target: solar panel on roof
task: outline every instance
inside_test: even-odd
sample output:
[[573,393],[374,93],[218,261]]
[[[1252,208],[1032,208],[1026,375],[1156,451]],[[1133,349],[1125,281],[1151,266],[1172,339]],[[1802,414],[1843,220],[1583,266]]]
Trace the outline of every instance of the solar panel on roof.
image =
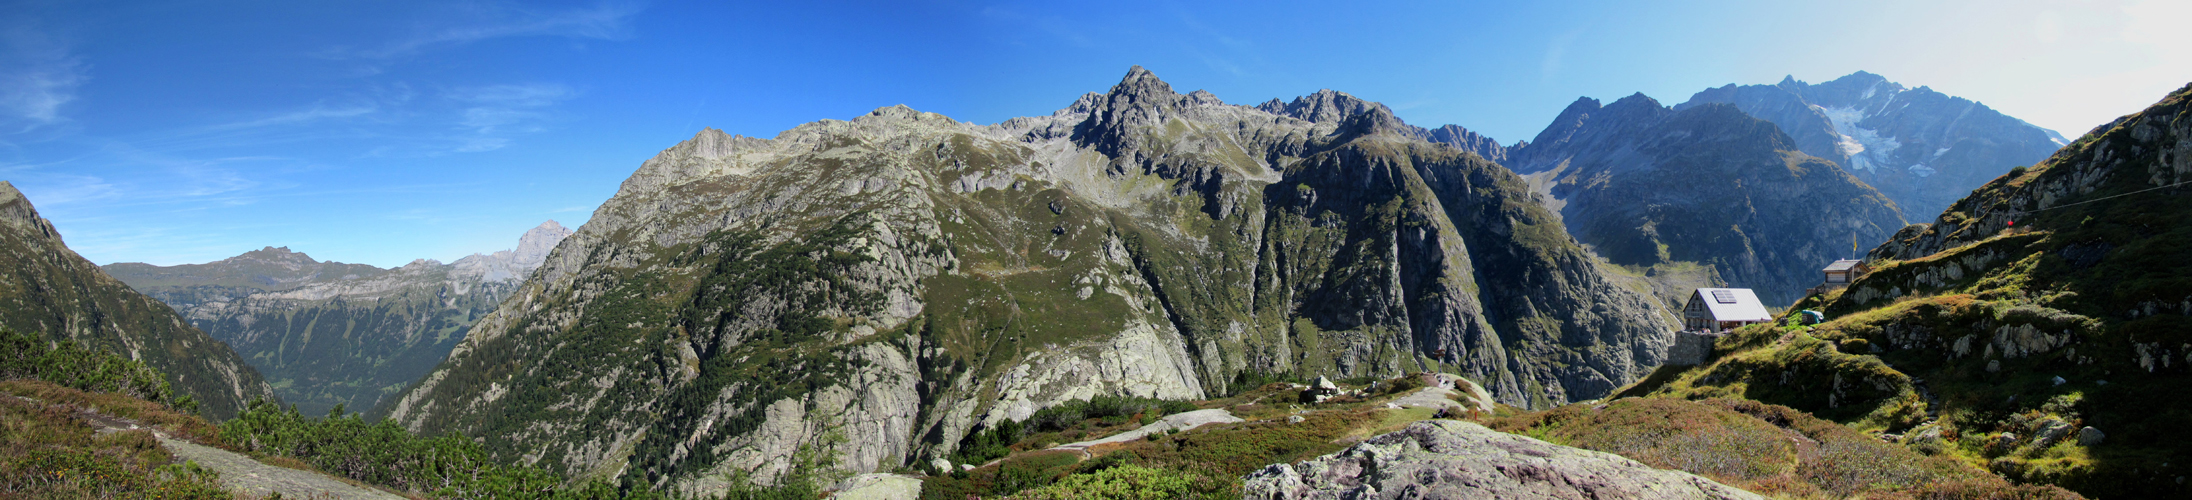
[[1732,291],[1724,290],[1715,290],[1711,292],[1716,302],[1724,304],[1733,304],[1737,302]]

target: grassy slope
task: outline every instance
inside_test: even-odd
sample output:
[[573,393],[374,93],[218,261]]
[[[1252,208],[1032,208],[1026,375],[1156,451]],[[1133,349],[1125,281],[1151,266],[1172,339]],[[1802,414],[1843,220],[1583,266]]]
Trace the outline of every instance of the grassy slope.
[[[1560,444],[1619,454],[1661,468],[1682,470],[1778,498],[2079,498],[2076,494],[2054,487],[2015,485],[1969,464],[1947,457],[1933,457],[1880,440],[1861,431],[1789,408],[1736,399],[1694,401],[1660,398],[1630,398],[1603,405],[1584,403],[1529,413],[1503,406],[1497,415],[1477,415],[1476,420],[1496,429]],[[1082,452],[1047,449],[1063,442],[1088,440],[1133,429],[1142,424],[1132,419],[1088,419],[1061,430],[1028,433],[1010,446],[1011,453],[972,470],[925,477],[922,498],[931,500],[1008,497],[1024,499],[1239,498],[1242,477],[1268,464],[1299,461],[1339,451],[1356,442],[1433,416],[1429,409],[1385,409],[1383,402],[1414,387],[1383,392],[1375,387],[1395,387],[1397,379],[1370,386],[1342,384],[1347,389],[1370,389],[1370,398],[1345,397],[1321,404],[1297,404],[1297,391],[1287,384],[1271,384],[1230,397],[1196,402],[1198,407],[1227,409],[1247,422],[1213,425],[1139,441],[1099,446]]]
[[271,387],[229,347],[191,326],[166,305],[138,293],[67,248],[58,235],[11,186],[0,197],[0,207],[21,211],[22,218],[0,222],[0,326],[44,335],[48,340],[77,342],[95,349],[134,357],[166,374],[176,393],[195,397],[211,416],[234,416],[251,398],[272,396]]
[[1619,454],[1656,467],[1688,471],[1720,482],[1778,498],[1827,499],[1853,498],[2077,498],[2076,494],[2054,487],[2015,485],[1974,466],[1947,457],[1931,457],[1844,426],[1790,408],[1739,399],[1684,400],[1661,398],[1626,398],[1602,405],[1578,404],[1541,412],[1503,416],[1489,422],[1493,428],[1566,445]]
[[[2141,192],[2171,173],[2155,139],[2170,120],[2184,120],[2188,86],[2150,109],[2081,139],[2040,166],[2015,170],[1960,201],[1930,227],[1913,228],[1874,252],[1878,268],[1845,291],[1804,300],[1791,309],[1824,309],[1833,320],[1811,328],[1751,327],[1720,341],[1713,364],[1664,372],[1624,393],[1687,397],[1740,396],[1802,409],[1871,430],[1941,435],[1937,443],[1913,445],[1924,451],[1951,456],[2022,481],[2056,484],[2103,498],[2176,494],[2181,462],[2192,450],[2192,384],[2185,383],[2192,330],[2184,327],[2192,275],[2192,227],[2181,220],[2192,211],[2192,199],[2170,190]],[[2098,447],[2076,446],[2077,428],[2093,426],[2108,435]],[[2053,441],[2033,439],[2051,427],[2068,429]],[[2044,197],[2053,209],[2035,212]]]
[[187,438],[213,440],[213,427],[197,417],[176,413],[161,405],[118,394],[93,394],[38,381],[0,380],[0,497],[58,499],[126,498],[225,499],[232,497],[215,482],[214,475],[188,465],[170,464],[173,458],[147,429],[100,434],[77,413],[83,408],[96,408],[105,413],[135,419]]

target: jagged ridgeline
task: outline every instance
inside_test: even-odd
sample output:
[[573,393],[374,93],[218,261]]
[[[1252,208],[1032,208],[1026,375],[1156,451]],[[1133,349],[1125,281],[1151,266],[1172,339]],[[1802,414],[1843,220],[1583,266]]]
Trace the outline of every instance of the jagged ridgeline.
[[1065,401],[1106,394],[1181,399],[1228,393],[1275,374],[1353,376],[1439,370],[1469,375],[1509,404],[1540,406],[1600,396],[1659,365],[1673,324],[1649,299],[1601,271],[1512,172],[1452,145],[1466,137],[1408,126],[1380,105],[1332,91],[1255,108],[1225,104],[1204,91],[1183,95],[1138,66],[1107,94],[1090,93],[1060,112],[983,127],[894,106],[851,120],[808,123],[766,141],[707,130],[649,160],[436,370],[383,411],[417,430],[480,436],[494,453],[572,474],[705,489],[737,470],[773,477],[797,448],[836,433],[845,467],[883,471],[947,456],[970,431]]
[[168,306],[138,293],[66,247],[58,231],[8,182],[0,181],[0,327],[39,335],[51,342],[74,342],[92,349],[119,354],[148,365],[165,375],[175,396],[189,396],[199,402],[203,411],[219,418],[234,416],[252,399],[274,397],[271,387],[227,345],[190,326]]
[[368,410],[426,374],[462,340],[473,323],[494,310],[570,231],[551,220],[525,233],[515,250],[468,256],[449,264],[423,259],[392,269],[314,259],[284,247],[269,247],[211,263],[165,266],[131,263],[110,264],[102,269],[138,290],[165,303],[210,336],[228,343],[269,378],[278,395],[307,415],[320,415],[339,405],[351,410]]
[[1583,98],[1570,105],[1530,143],[1513,148],[1509,165],[1543,189],[1573,235],[1610,261],[1645,274],[1662,300],[1677,308],[1696,287],[1729,286],[1754,289],[1766,304],[1778,306],[1792,303],[1821,278],[1819,269],[1835,259],[1853,257],[1858,243],[1874,245],[1905,224],[1892,201],[1835,164],[1802,152],[1777,125],[1748,115],[1734,106],[1715,103],[1670,109],[1639,93],[1602,106],[1596,99]]
[[2059,134],[2001,113],[1975,101],[1943,94],[1927,87],[1907,88],[1878,75],[1860,71],[1828,82],[1811,84],[1789,77],[1774,85],[1728,85],[1698,92],[1675,110],[1717,103],[1730,103],[1748,114],[1772,122],[1789,135],[1800,151],[1838,164],[1894,201],[1906,219],[1923,220],[1938,214],[1977,187],[2015,167],[2034,165],[2067,143]]
[[2143,110],[2095,129],[2032,168],[2012,170],[1951,205],[1933,223],[1908,226],[1868,255],[1875,269],[1843,290],[1798,306],[1823,310],[1831,320],[1814,328],[1749,328],[1719,342],[1720,360],[1636,390],[1692,396],[1735,395],[1792,407],[1890,433],[1931,453],[1952,453],[2017,481],[2060,485],[2095,498],[2157,498],[2181,496],[2192,435],[2192,297],[2192,175],[2192,85]]

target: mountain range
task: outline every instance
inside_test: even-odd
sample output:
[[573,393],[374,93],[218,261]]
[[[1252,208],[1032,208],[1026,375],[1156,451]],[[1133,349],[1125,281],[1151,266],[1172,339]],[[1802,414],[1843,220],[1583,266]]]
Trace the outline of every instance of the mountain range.
[[169,266],[128,263],[109,264],[101,269],[135,289],[167,304],[198,328],[233,347],[271,380],[275,393],[307,414],[323,414],[337,406],[364,412],[422,376],[448,354],[478,319],[493,311],[570,231],[551,220],[524,233],[516,249],[469,256],[448,264],[422,259],[394,269],[316,260],[284,247],[268,247],[212,263]]
[[2008,116],[1975,101],[1943,94],[1923,86],[1913,89],[1874,74],[1861,71],[1823,83],[1809,84],[1789,77],[1774,85],[1729,85],[1698,92],[1676,110],[1716,103],[1729,103],[1748,114],[1773,123],[1790,136],[1797,150],[1838,164],[1894,201],[1906,219],[1922,221],[1939,213],[1977,187],[2007,172],[2011,167],[2035,165],[2068,143],[2060,134]]
[[1992,472],[2021,482],[2059,485],[2096,498],[2158,498],[2180,495],[2183,475],[2172,464],[2188,454],[2187,376],[2192,373],[2192,330],[2183,326],[2192,313],[2191,225],[2181,223],[2192,205],[2192,88],[2187,85],[2148,108],[2096,128],[2032,167],[2013,169],[1979,187],[1926,223],[1908,226],[1866,254],[1873,269],[1841,290],[1805,299],[1792,308],[1821,310],[1830,321],[1812,327],[1744,329],[1715,344],[1716,361],[1695,367],[1667,369],[1621,395],[1744,398],[1789,406],[1879,432],[1885,439],[1988,467]]
[[[1332,90],[1244,107],[1201,90],[1183,93],[1139,66],[1106,92],[1086,94],[1056,112],[983,126],[894,105],[850,120],[809,122],[764,140],[706,129],[646,160],[576,232],[550,221],[524,234],[515,250],[387,268],[322,261],[276,246],[203,265],[88,264],[4,182],[0,209],[15,274],[0,277],[1,324],[144,359],[222,416],[251,399],[275,396],[309,414],[360,409],[422,435],[459,434],[481,445],[492,461],[531,465],[578,482],[607,479],[626,489],[719,492],[781,477],[820,450],[847,471],[953,470],[964,453],[1050,409],[1103,397],[1217,401],[1239,411],[1309,379],[1411,381],[1413,372],[1454,373],[1501,405],[1515,428],[1543,428],[1597,400],[1631,396],[1745,399],[1795,407],[1967,468],[2109,496],[2160,494],[2183,412],[2135,396],[2172,393],[2191,359],[2176,323],[2191,312],[2172,195],[2192,171],[2182,146],[2184,91],[2072,142],[1973,102],[1861,72],[1816,86],[1798,81],[1708,89],[1671,108],[1643,95],[1574,101],[1532,140],[1506,145],[1456,125],[1411,126],[1384,105]],[[1749,327],[1719,339],[1699,367],[1665,366],[1680,301],[1704,286],[1750,287],[1771,306],[1825,311],[1826,325]],[[1875,271],[1847,288],[1813,296],[1820,266],[1861,251]],[[1703,415],[1724,407],[1788,428],[1771,410],[1721,401],[1651,410]],[[2062,437],[2067,425],[2098,425],[2135,444],[2104,448]]]
[[1596,99],[1583,98],[1570,105],[1532,141],[1514,150],[1507,165],[1544,190],[1544,199],[1563,216],[1569,232],[1614,264],[1642,271],[1655,285],[1656,296],[1675,308],[1696,288],[1726,285],[1754,289],[1767,304],[1792,304],[1806,287],[1819,283],[1819,269],[1836,259],[1854,257],[1857,245],[1881,241],[1905,223],[1890,200],[1834,163],[1798,151],[1792,139],[1772,123],[1753,118],[1734,106],[1713,103],[1672,110],[1639,93],[1602,106]]
[[1435,370],[1465,374],[1509,404],[1539,407],[1602,396],[1660,364],[1673,322],[1633,281],[1605,270],[1565,233],[1519,177],[1473,153],[1426,139],[1384,107],[1332,91],[1260,107],[1229,105],[1205,91],[1182,94],[1138,66],[1107,93],[1090,93],[1050,116],[1017,118],[985,128],[898,106],[848,121],[821,120],[764,140],[706,131],[646,161],[501,309],[481,320],[445,363],[385,410],[418,432],[480,435],[495,454],[583,477],[620,477],[627,483],[713,489],[733,470],[771,478],[797,448],[829,432],[843,432],[845,465],[855,470],[883,470],[949,456],[964,435],[1070,400],[1113,394],[1180,399],[1230,393],[1275,377],[1364,376]]

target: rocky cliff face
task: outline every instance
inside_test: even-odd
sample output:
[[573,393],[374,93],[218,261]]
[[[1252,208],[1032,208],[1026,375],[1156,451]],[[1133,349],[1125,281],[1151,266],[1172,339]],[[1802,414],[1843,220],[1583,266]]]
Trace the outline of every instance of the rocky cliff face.
[[2034,165],[2067,143],[2059,134],[2002,114],[1977,102],[1943,94],[1927,87],[1909,88],[1871,73],[1859,72],[1817,85],[1787,78],[1775,85],[1731,85],[1700,91],[1675,110],[1715,103],[1729,103],[1751,115],[1774,123],[1790,136],[1799,150],[1839,164],[1895,202],[1906,219],[1921,220],[1933,217],[1975,188],[2014,167]]
[[707,490],[732,470],[773,478],[793,449],[823,443],[858,471],[888,469],[947,455],[969,431],[1067,400],[1109,394],[1191,399],[1229,391],[1252,373],[1359,375],[1435,370],[1466,374],[1510,404],[1542,405],[1601,395],[1659,365],[1672,321],[1641,294],[1616,285],[1537,202],[1518,177],[1472,153],[1429,141],[1380,106],[1334,92],[1261,108],[1227,105],[1205,92],[1181,93],[1137,67],[1107,93],[1085,95],[1063,111],[983,127],[894,106],[851,120],[805,124],[766,141],[707,130],[649,160],[433,373],[384,410],[393,418],[423,432],[459,431],[484,439],[495,453],[575,474]]
[[197,398],[206,412],[217,417],[235,416],[251,399],[273,396],[272,388],[226,344],[189,325],[169,307],[135,291],[66,247],[59,233],[10,182],[0,181],[0,326],[24,332],[36,332],[53,341],[71,341],[122,354],[152,366],[167,376],[176,394]]
[[[1390,116],[1392,110],[1382,104],[1358,99],[1345,93],[1326,89],[1288,102],[1274,99],[1258,105],[1254,109],[1277,115],[1288,116],[1313,122],[1336,122],[1355,115],[1375,110]],[[1494,162],[1502,163],[1508,161],[1510,153],[1527,143],[1502,146],[1494,139],[1480,135],[1458,125],[1447,124],[1431,130],[1397,122],[1391,132],[1436,143],[1444,143]]]
[[363,412],[422,376],[443,359],[477,320],[494,310],[570,231],[551,220],[525,233],[515,250],[468,256],[448,265],[425,259],[390,270],[366,265],[316,261],[303,253],[272,247],[205,264],[167,266],[127,263],[108,265],[105,269],[133,287],[173,307],[194,326],[231,345],[271,379],[278,395],[307,414],[321,414],[338,405]]
[[1892,202],[1834,164],[1800,152],[1793,140],[1775,126],[1725,104],[1699,105],[1676,111],[1638,93],[1605,106],[1587,97],[1569,106],[1532,142],[1516,151],[1509,165],[1543,188],[1573,235],[1616,264],[1640,270],[1658,284],[1658,295],[1676,308],[1696,286],[1721,285],[1753,289],[1767,304],[1789,304],[1822,278],[1819,270],[1835,259],[1852,257],[1858,242],[1881,241],[1904,223]]

